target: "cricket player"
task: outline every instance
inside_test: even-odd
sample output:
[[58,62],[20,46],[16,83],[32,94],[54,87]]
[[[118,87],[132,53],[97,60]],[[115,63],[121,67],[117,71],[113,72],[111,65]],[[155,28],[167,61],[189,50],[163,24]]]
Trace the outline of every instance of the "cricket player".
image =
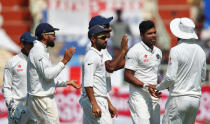
[[31,32],[25,32],[20,38],[20,40],[21,52],[9,59],[6,65],[5,66],[3,82],[3,89],[2,89],[6,104],[8,108],[8,123],[11,124],[24,124],[28,123],[30,114],[26,106],[27,90],[27,57],[31,48],[33,47],[33,41],[37,39],[33,36]]
[[[125,56],[128,50],[128,44],[127,35],[125,34],[122,39],[121,44],[121,48],[126,48],[123,50],[121,49],[120,54],[118,56],[113,59],[109,52],[108,53],[107,46],[105,49],[101,49],[101,53],[103,54],[103,61],[105,62],[106,70],[106,75],[107,91],[110,92],[112,88],[111,83],[111,76],[112,72],[113,72],[120,69],[124,68],[125,62]],[[98,15],[93,17],[92,17],[89,23],[89,29],[94,26],[97,25],[99,25],[103,27],[108,30],[111,30],[111,31],[107,33],[107,38],[110,38],[110,33],[112,30],[111,25],[110,27],[110,23],[113,19],[113,17],[106,18],[100,15]],[[110,103],[110,108],[113,108],[113,111],[111,115],[113,118],[116,115],[118,115],[117,109],[111,104]],[[87,52],[91,47],[91,42],[90,42],[87,47]],[[110,99],[109,93],[107,97]]]
[[[116,71],[120,69],[124,68],[125,62],[125,56],[128,50],[128,44],[127,35],[125,34],[122,38],[121,45],[121,49],[120,53],[117,57],[113,58],[112,57],[108,51],[108,46],[104,49],[101,50],[101,52],[103,55],[103,59],[104,59],[107,72],[106,76],[106,80],[107,84],[108,92],[111,91],[112,87],[111,86],[111,76],[112,72]],[[106,18],[100,15],[99,15],[92,17],[89,23],[89,29],[94,26],[97,25],[103,26],[104,28],[112,31],[112,26],[111,28],[110,23],[113,19],[113,17]],[[91,44],[92,43],[88,44],[87,51],[90,49],[91,45]],[[110,38],[110,31],[107,35],[108,38]],[[125,49],[126,50],[122,50],[123,46]],[[110,97],[109,95],[108,97]]]
[[129,84],[129,88],[130,96],[128,101],[131,114],[132,120],[134,124],[159,124],[160,122],[160,111],[159,98],[155,98],[160,96],[159,95],[159,94],[154,92],[154,89],[150,88],[150,84],[156,85],[157,84],[157,80],[158,72],[162,56],[162,53],[160,49],[155,46],[157,34],[156,36],[156,29],[154,24],[152,21],[148,20],[149,21],[142,21],[139,26],[140,34],[140,35],[143,40],[133,46],[128,52],[126,56],[125,71],[124,73],[125,79]]
[[191,19],[187,18],[176,18],[171,21],[170,25],[170,29],[173,35],[175,35],[178,39],[178,44],[170,50],[169,61],[167,70],[166,75],[161,83],[156,86],[157,90],[161,90],[169,88],[169,97],[166,104],[166,111],[165,111],[162,123],[165,124],[194,124],[197,113],[199,108],[201,93],[201,81],[204,81],[206,76],[206,57],[205,53],[201,47],[195,43],[195,39],[199,39],[198,38],[195,32],[195,25]]
[[55,31],[60,30],[59,29],[52,27],[50,24],[46,23],[42,23],[37,26],[37,27],[35,31],[35,35],[37,36],[38,40],[34,41],[34,45],[29,54],[28,69],[27,71],[28,75],[28,92],[29,96],[28,105],[31,111],[33,120],[35,120],[34,124],[35,123],[40,124],[60,124],[59,119],[57,106],[55,101],[54,96],[53,96],[56,90],[56,87],[66,87],[67,85],[71,85],[75,87],[76,88],[80,88],[80,85],[76,84],[76,80],[68,81],[59,81],[55,79],[58,75],[65,67],[66,63],[71,59],[75,51],[74,47],[68,48],[70,49],[65,50],[64,57],[61,62],[54,66],[52,65],[50,60],[49,57],[49,53],[47,49],[49,47],[54,47],[54,41],[56,37],[55,32]]
[[[125,56],[128,50],[128,43],[126,39],[127,39],[127,35],[125,33],[122,38],[121,44],[121,50],[119,55],[113,59],[109,52],[108,51],[106,46],[106,48],[101,50],[102,53],[105,59],[106,67],[108,73],[111,73],[117,70],[124,68],[125,62]],[[100,15],[92,17],[89,23],[89,29],[94,26],[97,25],[99,25],[105,28],[106,29],[111,30],[107,35],[108,38],[110,38],[110,33],[112,30],[112,26],[111,28],[110,23],[113,19],[113,17],[106,18]],[[91,45],[91,43],[90,43],[87,49],[89,49]],[[126,51],[122,50],[122,47],[123,47],[127,48],[124,50]]]
[[[92,46],[88,51],[85,56],[84,61],[84,81],[82,85],[82,95],[80,101],[80,103],[83,109],[83,124],[112,124],[113,122],[112,117],[113,117],[117,114],[113,108],[112,107],[110,100],[108,96],[108,92],[106,78],[106,70],[107,72],[105,61],[103,57],[104,57],[101,51],[101,50],[107,48],[108,34],[111,30],[107,29],[102,26],[98,25],[95,25],[89,29],[88,35],[90,40],[91,40]],[[122,50],[127,50],[127,48],[125,44]],[[126,38],[124,42],[126,44],[127,40]]]

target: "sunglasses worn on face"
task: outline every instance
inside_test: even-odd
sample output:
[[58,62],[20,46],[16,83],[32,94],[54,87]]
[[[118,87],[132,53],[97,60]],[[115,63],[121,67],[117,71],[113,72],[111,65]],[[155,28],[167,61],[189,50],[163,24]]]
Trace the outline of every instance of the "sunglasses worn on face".
[[105,35],[98,35],[96,38],[104,40],[108,37]]
[[51,35],[55,35],[55,32],[48,32],[46,33],[43,34]]

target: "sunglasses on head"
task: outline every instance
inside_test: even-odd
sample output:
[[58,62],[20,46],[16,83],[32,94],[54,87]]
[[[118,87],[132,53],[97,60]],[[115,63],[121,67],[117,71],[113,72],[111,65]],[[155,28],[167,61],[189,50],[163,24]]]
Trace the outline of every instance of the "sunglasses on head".
[[110,26],[109,22],[108,24],[101,25],[105,28],[109,28]]
[[104,40],[108,37],[106,36],[108,35],[103,34],[96,36],[97,39],[101,39]]

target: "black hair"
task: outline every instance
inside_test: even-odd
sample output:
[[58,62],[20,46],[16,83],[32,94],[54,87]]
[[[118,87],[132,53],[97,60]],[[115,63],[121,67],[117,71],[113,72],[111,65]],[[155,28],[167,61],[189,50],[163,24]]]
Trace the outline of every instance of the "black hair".
[[149,20],[145,20],[147,21],[142,21],[139,25],[139,29],[141,34],[143,34],[148,30],[156,26],[154,25],[153,21]]
[[36,39],[40,41],[43,40],[43,35],[39,35],[41,36],[35,36],[38,38]]
[[93,36],[95,39],[98,34],[92,34],[88,32],[88,39],[89,37],[90,41]]
[[89,30],[88,32],[88,37],[91,41],[92,34],[90,34]]
[[93,35],[88,32],[88,37],[91,41],[91,37],[97,38],[96,37],[100,34],[95,34]]

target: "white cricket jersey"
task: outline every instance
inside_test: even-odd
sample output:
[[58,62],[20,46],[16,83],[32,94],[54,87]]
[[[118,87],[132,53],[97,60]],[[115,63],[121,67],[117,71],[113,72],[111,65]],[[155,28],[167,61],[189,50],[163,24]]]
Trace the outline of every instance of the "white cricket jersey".
[[188,95],[197,96],[201,96],[201,81],[204,81],[206,76],[206,57],[205,53],[201,47],[193,42],[193,40],[180,40],[178,45],[174,47],[170,50],[169,61],[167,70],[165,78],[163,80],[157,87],[158,90],[162,90],[168,88],[169,88],[171,97],[172,96]]
[[107,97],[107,90],[106,75],[105,60],[104,62],[103,54],[95,48],[91,47],[89,51],[86,54],[84,60],[84,82],[82,82],[82,96],[87,96],[86,92],[85,87],[93,87],[94,95],[94,96],[98,96]]
[[28,58],[29,59],[28,64],[27,75],[28,73],[28,92],[30,95],[37,96],[49,96],[54,94],[56,90],[56,87],[61,86],[66,86],[66,83],[63,81],[58,81],[54,79],[58,76],[58,75],[65,67],[65,65],[61,62],[54,66],[52,65],[50,60],[49,58],[49,54],[45,44],[44,44],[41,42],[36,40],[35,42],[34,40],[34,46],[30,51]]
[[[104,61],[111,60],[112,60],[112,57],[108,51],[106,47],[105,49],[101,49],[101,54],[102,52]],[[111,83],[111,74],[113,73],[106,72],[106,76],[107,88],[108,92],[111,91],[112,88]],[[91,41],[87,46],[86,49],[86,53],[89,49],[90,51],[91,45]]]
[[[126,56],[126,60],[125,67],[127,69],[133,70],[135,72],[134,75],[137,79],[144,83],[147,83],[155,85],[157,84],[157,80],[158,72],[160,64],[162,57],[162,53],[160,49],[154,46],[152,51],[142,40],[141,42],[134,45],[128,52]],[[142,89],[132,84],[129,84],[129,89],[131,93],[138,92]]]
[[12,99],[17,100],[23,100],[26,98],[27,94],[27,76],[26,72],[27,66],[27,56],[25,56],[21,51],[20,53],[16,55],[10,59],[8,61],[5,66],[3,82],[3,93],[5,100],[8,106]]

